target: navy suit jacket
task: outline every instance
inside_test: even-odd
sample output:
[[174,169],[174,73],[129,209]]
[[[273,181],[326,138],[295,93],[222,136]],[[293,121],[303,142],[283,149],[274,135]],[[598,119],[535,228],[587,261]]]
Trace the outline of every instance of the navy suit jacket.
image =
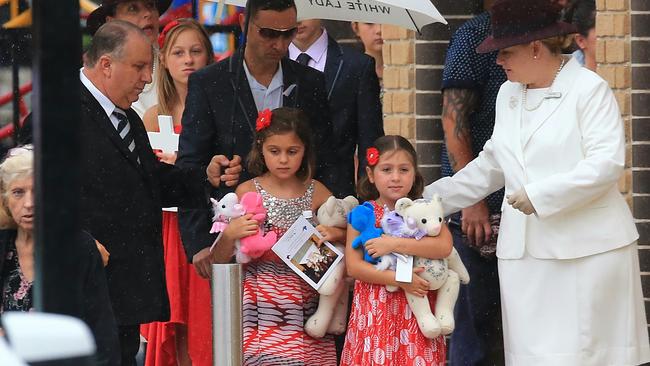
[[337,160],[337,181],[328,188],[339,198],[349,195],[355,195],[354,174],[354,158],[355,150],[358,146],[359,174],[365,174],[366,158],[365,160],[366,149],[371,146],[377,138],[384,135],[383,125],[382,110],[380,99],[380,86],[375,69],[375,63],[373,58],[355,49],[339,45],[333,38],[329,37],[328,41],[327,56],[324,72],[330,109],[332,113],[334,149]]
[[[231,57],[197,71],[190,75],[185,109],[183,114],[178,157],[176,164],[180,167],[206,167],[212,156],[222,154],[227,156],[240,155],[244,161],[240,183],[252,178],[246,168],[245,160],[252,147],[258,111],[243,67],[238,73],[238,67],[242,61],[241,49]],[[283,97],[283,106],[301,108],[309,117],[317,163],[315,178],[330,188],[338,179],[338,170],[334,169],[335,157],[331,152],[332,146],[332,128],[323,74],[308,67],[303,66],[285,57],[281,62],[283,73],[283,82],[286,93]],[[179,225],[184,246],[189,262],[196,253],[212,244],[217,235],[210,234],[212,212],[207,198],[202,208],[196,209],[179,208]],[[211,196],[220,198],[234,189],[223,186],[212,191]],[[239,89],[235,100],[235,88]]]

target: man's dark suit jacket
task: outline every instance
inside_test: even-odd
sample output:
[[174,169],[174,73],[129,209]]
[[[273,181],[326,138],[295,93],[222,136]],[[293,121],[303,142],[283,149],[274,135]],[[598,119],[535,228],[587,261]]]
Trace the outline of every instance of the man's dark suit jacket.
[[[232,57],[194,72],[189,79],[189,88],[183,115],[177,163],[178,167],[206,167],[213,155],[222,154],[231,157],[235,154],[243,158],[243,169],[239,182],[243,182],[252,178],[246,169],[246,157],[251,150],[258,112],[244,69],[239,70],[239,80],[237,80],[238,68],[242,61],[241,49]],[[335,157],[332,153],[333,143],[340,143],[331,141],[332,129],[323,74],[308,67],[303,66],[285,57],[281,62],[283,73],[283,83],[284,87],[283,106],[301,108],[309,118],[317,161],[316,178],[328,187],[334,186],[339,179],[335,174],[339,171],[334,169]],[[208,200],[202,209],[189,210],[184,208],[179,208],[179,224],[183,242],[189,261],[199,251],[212,244],[217,235],[209,234],[212,216]],[[213,191],[212,195],[220,198],[226,193],[233,190],[224,187]],[[235,102],[235,86],[239,88]]]
[[337,158],[337,182],[328,187],[339,198],[349,195],[355,195],[354,176],[354,154],[358,144],[359,174],[365,174],[366,158],[366,149],[371,146],[377,138],[384,135],[379,83],[375,69],[375,63],[373,58],[352,48],[339,45],[333,38],[329,37],[328,41],[327,56],[324,72],[334,131],[333,139],[335,143],[332,147]]
[[169,319],[169,307],[166,288],[162,241],[162,207],[177,206],[183,199],[185,204],[192,206],[190,199],[201,202],[205,193],[205,170],[183,171],[174,166],[159,162],[151,149],[143,123],[132,109],[126,111],[136,146],[134,154],[128,150],[103,108],[82,83],[81,88],[81,117],[80,133],[81,155],[81,225],[111,253],[106,271],[111,301],[118,325],[123,326]]

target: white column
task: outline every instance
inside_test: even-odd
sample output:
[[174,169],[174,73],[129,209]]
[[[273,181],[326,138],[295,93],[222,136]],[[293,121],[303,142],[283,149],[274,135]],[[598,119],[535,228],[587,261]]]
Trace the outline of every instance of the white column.
[[243,342],[242,329],[242,267],[238,264],[213,264],[212,269],[212,293],[213,315],[213,365],[218,366],[241,366],[243,362],[243,355],[242,346]]

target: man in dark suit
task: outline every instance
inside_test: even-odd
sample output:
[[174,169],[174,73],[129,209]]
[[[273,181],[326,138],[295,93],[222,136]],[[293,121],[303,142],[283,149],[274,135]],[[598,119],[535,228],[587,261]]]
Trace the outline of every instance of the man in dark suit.
[[[335,157],[331,153],[332,145],[330,141],[332,132],[323,74],[285,58],[287,49],[296,31],[296,9],[293,0],[249,0],[250,22],[245,52],[238,51],[232,57],[197,71],[190,76],[188,93],[182,123],[177,164],[181,167],[204,167],[213,154],[224,154],[234,159],[247,156],[252,146],[258,112],[283,106],[299,108],[306,112],[310,120],[317,159],[316,178],[330,188],[338,178],[332,168]],[[211,256],[209,249],[216,237],[209,233],[211,225],[211,212],[207,204],[201,209],[179,208],[179,224],[186,252],[200,275],[207,278],[210,274],[210,266],[216,259]],[[243,168],[241,182],[252,178]],[[220,189],[212,194],[220,197],[228,191]],[[241,20],[243,26],[243,14]]]
[[[80,133],[81,155],[81,184],[80,201],[82,226],[110,251],[110,260],[106,272],[111,302],[119,330],[122,365],[134,365],[139,343],[139,327],[141,323],[166,320],[170,317],[166,288],[163,257],[161,208],[179,204],[196,205],[205,198],[205,184],[206,172],[195,169],[182,170],[174,166],[159,162],[151,149],[143,123],[131,107],[146,83],[151,81],[152,47],[145,33],[131,23],[115,20],[104,25],[97,32],[84,58],[84,66],[80,73],[81,85],[81,116]],[[212,183],[220,176],[219,157],[209,167],[208,177]]]
[[299,22],[297,34],[289,48],[289,57],[324,73],[334,132],[333,138],[337,143],[333,148],[338,161],[337,168],[338,181],[330,188],[337,198],[355,194],[355,180],[354,153],[358,149],[359,173],[364,174],[366,163],[366,149],[371,146],[377,138],[384,135],[379,81],[375,72],[374,59],[352,48],[339,45],[323,28],[320,20],[314,19]]

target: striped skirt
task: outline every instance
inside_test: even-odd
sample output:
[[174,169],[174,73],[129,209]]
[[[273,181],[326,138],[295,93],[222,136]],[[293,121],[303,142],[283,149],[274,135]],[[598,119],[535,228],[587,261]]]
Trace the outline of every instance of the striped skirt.
[[243,336],[244,366],[257,366],[291,365],[300,366],[333,366],[337,365],[334,339],[329,335],[321,339],[315,339],[304,333],[304,325],[309,316],[315,312],[318,304],[318,295],[316,291],[284,264],[274,253],[270,252],[258,260],[250,263],[244,267],[243,292]]

